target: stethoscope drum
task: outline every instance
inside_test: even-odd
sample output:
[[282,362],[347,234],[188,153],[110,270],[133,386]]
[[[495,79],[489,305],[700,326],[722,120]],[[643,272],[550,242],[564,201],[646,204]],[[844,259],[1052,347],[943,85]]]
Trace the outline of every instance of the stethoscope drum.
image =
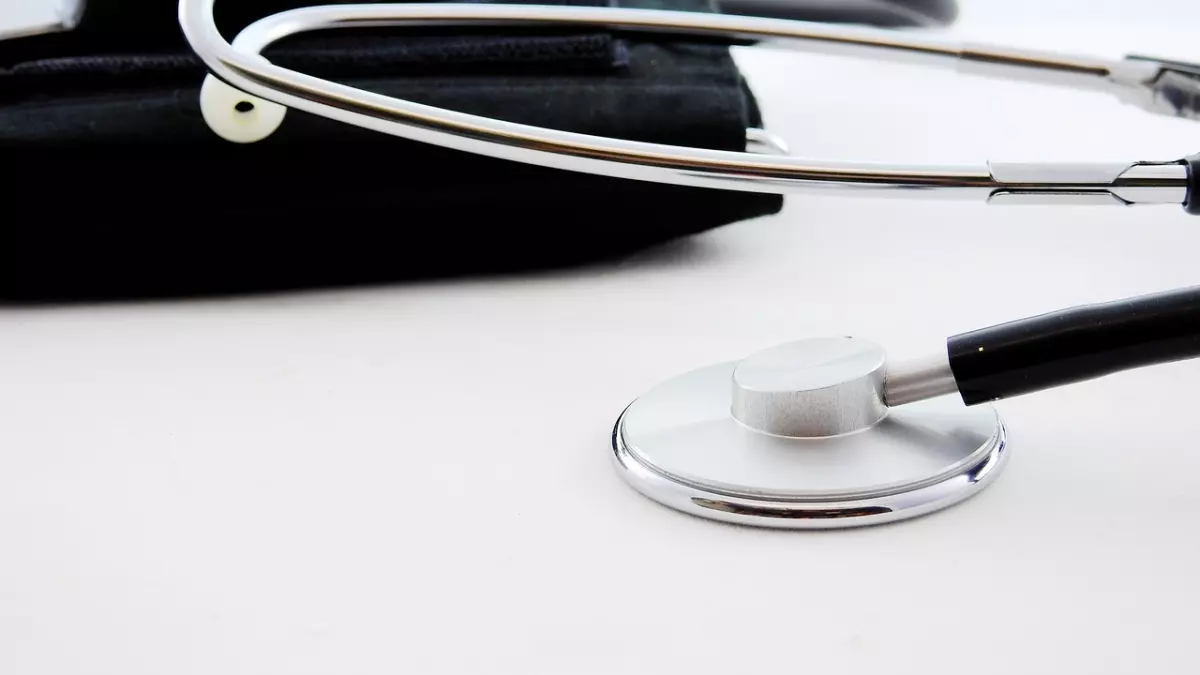
[[889,410],[882,396],[887,360],[882,347],[859,338],[839,337],[804,340],[766,350],[742,360],[703,368],[666,381],[635,400],[620,416],[613,433],[613,459],[620,475],[639,492],[664,505],[690,514],[744,525],[798,529],[844,528],[898,521],[930,513],[969,498],[996,478],[1008,457],[1003,423],[991,406],[970,407],[944,396]]
[[661,503],[687,513],[740,524],[785,528],[839,528],[890,522],[923,515],[965,500],[995,480],[1008,458],[1006,432],[992,402],[1146,366],[1200,357],[1200,286],[1061,310],[950,336],[941,350],[918,358],[892,361],[877,343],[846,336],[797,341],[672,378],[635,400],[621,415],[613,432],[612,451],[619,473],[638,491]]

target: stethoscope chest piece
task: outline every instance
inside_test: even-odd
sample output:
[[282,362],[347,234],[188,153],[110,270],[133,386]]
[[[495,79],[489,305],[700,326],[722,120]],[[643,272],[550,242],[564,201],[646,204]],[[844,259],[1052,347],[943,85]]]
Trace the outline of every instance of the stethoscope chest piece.
[[816,529],[853,527],[908,519],[955,504],[976,493],[996,477],[1006,459],[1004,427],[992,405],[967,406],[959,399],[941,396],[889,409],[881,395],[888,375],[885,350],[873,343],[855,337],[809,339],[766,350],[739,362],[724,363],[689,372],[662,383],[630,404],[617,421],[613,436],[614,459],[619,472],[637,491],[671,508],[707,518],[762,527]]

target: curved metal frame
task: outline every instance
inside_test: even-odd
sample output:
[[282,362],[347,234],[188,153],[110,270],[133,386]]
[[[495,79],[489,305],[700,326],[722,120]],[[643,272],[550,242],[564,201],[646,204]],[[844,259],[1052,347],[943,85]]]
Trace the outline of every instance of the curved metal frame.
[[[1150,110],[1185,117],[1197,117],[1197,111],[1178,102],[1200,100],[1190,88],[1197,83],[1186,64],[1136,58],[1112,61],[994,48],[967,47],[892,31],[749,17],[657,10],[525,5],[419,4],[324,5],[282,12],[247,27],[231,45],[220,34],[213,19],[214,0],[180,0],[179,17],[186,39],[215,76],[236,88],[267,101],[391,135],[503,159],[622,178],[732,190],[777,193],[816,189],[903,190],[992,201],[1056,200],[1113,203],[1183,203],[1187,198],[1187,168],[1177,161],[1060,164],[990,163],[973,166],[932,166],[842,162],[670,146],[594,136],[513,123],[410,102],[309,76],[271,64],[259,53],[276,41],[302,32],[359,27],[418,25],[570,25],[667,34],[698,35],[773,43],[806,51],[954,66],[968,71],[1107,91]],[[1181,86],[1192,98],[1178,96]]]

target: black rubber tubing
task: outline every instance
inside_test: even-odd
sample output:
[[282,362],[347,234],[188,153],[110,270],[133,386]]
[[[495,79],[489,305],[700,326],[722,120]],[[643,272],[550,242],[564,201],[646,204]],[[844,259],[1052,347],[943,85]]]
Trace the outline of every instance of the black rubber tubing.
[[1180,161],[1188,167],[1188,186],[1187,193],[1184,204],[1185,211],[1191,215],[1200,215],[1200,153],[1196,153]]
[[947,340],[949,362],[964,403],[971,405],[1065,385],[1139,367],[1200,357],[1200,286],[1097,304],[1070,308],[957,335]]

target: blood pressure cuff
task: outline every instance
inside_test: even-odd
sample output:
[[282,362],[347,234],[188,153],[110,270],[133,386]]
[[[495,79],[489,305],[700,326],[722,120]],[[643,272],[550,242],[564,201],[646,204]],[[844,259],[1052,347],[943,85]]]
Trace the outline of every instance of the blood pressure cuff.
[[[0,223],[0,299],[15,301],[226,293],[518,272],[605,260],[725,224],[779,211],[781,197],[665,185],[581,174],[498,160],[382,135],[292,110],[278,132],[262,142],[242,145],[221,140],[203,122],[197,98],[206,70],[191,53],[177,26],[175,0],[89,0],[80,27],[72,32],[0,42],[0,156],[4,166],[3,219]],[[744,150],[746,128],[761,126],[755,101],[725,46],[620,37],[600,30],[467,30],[442,27],[317,33],[288,39],[265,52],[278,65],[410,100],[517,122],[619,138],[728,150]],[[306,3],[301,0],[221,0],[216,17],[227,39],[256,18]],[[709,12],[707,0],[636,0],[639,6]]]

